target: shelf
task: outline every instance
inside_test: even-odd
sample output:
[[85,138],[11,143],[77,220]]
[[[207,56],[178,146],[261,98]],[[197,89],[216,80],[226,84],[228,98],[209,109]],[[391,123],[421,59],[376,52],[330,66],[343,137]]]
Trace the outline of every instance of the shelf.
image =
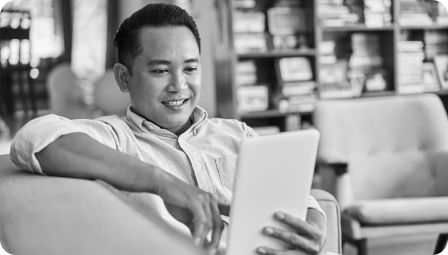
[[363,92],[360,97],[362,98],[367,97],[372,97],[387,96],[391,96],[396,95],[396,92],[392,91],[378,91],[376,92]]
[[280,50],[264,52],[253,52],[241,53],[237,53],[238,58],[242,59],[249,58],[277,58],[281,57],[302,56],[315,56],[317,52],[313,49],[307,49],[305,50]]
[[448,29],[448,24],[441,25],[437,24],[432,24],[434,25],[408,25],[400,26],[400,29],[405,30],[443,30]]
[[393,31],[395,26],[391,25],[382,27],[369,27],[365,25],[347,25],[349,26],[333,27],[322,27],[322,31],[325,32],[356,32],[360,31],[363,32],[370,31],[374,32],[383,31]]
[[28,29],[13,29],[9,27],[4,27],[0,28],[0,39],[29,39],[30,30]]
[[27,64],[18,64],[16,65],[9,65],[5,67],[0,66],[0,71],[10,72],[19,71],[27,71],[31,69],[31,66]]
[[273,118],[284,117],[293,114],[304,114],[313,112],[311,111],[297,111],[279,112],[281,111],[274,109],[276,110],[268,110],[264,111],[254,112],[241,113],[240,116],[241,119],[247,119],[266,118]]

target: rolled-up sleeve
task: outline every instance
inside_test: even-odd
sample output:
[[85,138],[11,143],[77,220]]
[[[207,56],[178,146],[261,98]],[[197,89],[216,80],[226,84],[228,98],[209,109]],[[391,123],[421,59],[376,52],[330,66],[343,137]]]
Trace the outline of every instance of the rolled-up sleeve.
[[310,209],[314,209],[320,212],[324,217],[326,220],[326,215],[322,208],[320,206],[316,199],[311,195],[308,196],[307,204],[307,208]]
[[11,145],[10,156],[12,161],[19,167],[38,173],[43,174],[42,169],[35,155],[61,136],[73,133],[83,133],[91,137],[101,143],[114,149],[118,148],[118,139],[112,127],[101,121],[84,119],[72,120],[52,114],[30,120],[25,126],[21,128],[15,136]]

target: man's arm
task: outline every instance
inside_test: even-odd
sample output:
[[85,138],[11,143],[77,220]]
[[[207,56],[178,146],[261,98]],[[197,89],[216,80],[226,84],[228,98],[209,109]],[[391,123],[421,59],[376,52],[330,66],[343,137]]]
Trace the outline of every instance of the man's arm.
[[171,214],[189,227],[193,234],[196,243],[200,245],[206,245],[206,237],[209,231],[213,232],[211,247],[218,247],[222,226],[219,214],[217,201],[212,195],[182,181],[159,168],[148,164],[132,156],[117,151],[96,141],[87,135],[80,133],[73,133],[60,137],[35,155],[45,174],[52,175],[88,179],[99,179],[107,182],[119,189],[136,192],[149,192],[161,196]]

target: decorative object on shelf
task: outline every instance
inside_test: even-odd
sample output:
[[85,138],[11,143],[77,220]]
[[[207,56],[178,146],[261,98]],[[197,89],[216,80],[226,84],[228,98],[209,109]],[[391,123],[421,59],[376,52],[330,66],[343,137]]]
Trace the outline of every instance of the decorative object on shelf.
[[437,71],[437,75],[442,89],[448,89],[448,55],[440,55],[434,57],[434,63]]
[[[365,81],[364,90],[366,92],[376,92],[385,91],[387,86],[386,77],[387,73],[383,70],[379,70],[371,71],[368,75]],[[359,96],[360,94],[356,95]]]
[[305,57],[286,57],[278,59],[277,64],[277,68],[280,79],[285,82],[290,81],[301,81],[312,80],[313,76],[310,60]]
[[440,83],[435,66],[433,62],[424,62],[422,68],[422,84],[425,92],[432,92],[440,90]]
[[244,112],[263,111],[268,109],[269,105],[269,94],[268,87],[264,85],[255,85],[253,86],[244,86],[238,87],[237,91],[238,107],[238,112]]

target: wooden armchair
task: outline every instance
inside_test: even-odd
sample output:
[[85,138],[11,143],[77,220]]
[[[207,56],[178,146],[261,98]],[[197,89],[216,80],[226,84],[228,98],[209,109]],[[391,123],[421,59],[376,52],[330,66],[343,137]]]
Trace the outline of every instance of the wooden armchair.
[[421,234],[441,234],[448,233],[448,153],[448,119],[440,99],[431,93],[411,96],[398,96],[344,100],[319,101],[313,116],[316,127],[321,133],[321,141],[319,149],[320,172],[323,177],[323,187],[333,193],[341,206],[342,214],[342,228],[343,240],[356,246],[359,254],[367,254],[367,244],[369,239],[383,237],[408,237]]

